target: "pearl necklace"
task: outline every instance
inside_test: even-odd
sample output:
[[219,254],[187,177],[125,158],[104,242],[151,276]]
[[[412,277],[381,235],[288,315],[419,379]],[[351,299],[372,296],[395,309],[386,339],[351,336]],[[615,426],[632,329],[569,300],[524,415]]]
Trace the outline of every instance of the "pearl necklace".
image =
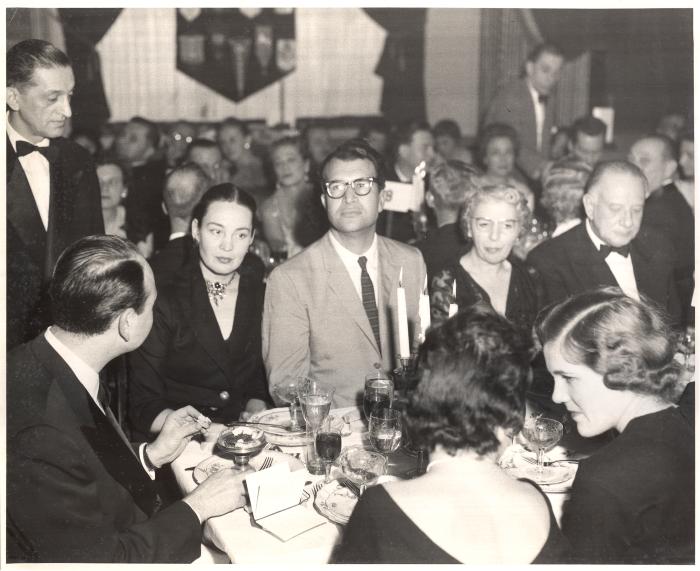
[[219,303],[225,296],[228,288],[237,276],[237,273],[234,273],[230,280],[226,283],[217,282],[213,282],[205,279],[206,289],[207,287],[207,293],[211,301],[218,307]]

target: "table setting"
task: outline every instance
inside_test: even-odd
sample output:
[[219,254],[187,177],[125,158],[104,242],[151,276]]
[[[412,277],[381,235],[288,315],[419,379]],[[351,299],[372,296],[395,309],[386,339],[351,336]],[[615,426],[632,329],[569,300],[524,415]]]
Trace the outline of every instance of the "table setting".
[[[422,473],[420,464],[426,460],[412,448],[402,432],[400,411],[402,391],[396,391],[391,375],[376,372],[366,377],[362,410],[355,406],[331,409],[332,391],[322,383],[306,379],[293,380],[294,389],[275,387],[275,395],[287,391],[286,406],[266,410],[251,416],[247,421],[233,422],[227,426],[213,423],[204,438],[190,442],[181,456],[173,464],[173,471],[182,490],[187,493],[218,470],[231,469],[245,471],[248,505],[243,509],[211,519],[205,525],[205,539],[224,552],[234,563],[291,562],[326,563],[365,488],[393,480],[413,478]],[[539,416],[530,417],[498,463],[513,478],[526,478],[536,482],[548,496],[558,520],[576,472],[579,457],[559,444],[564,429],[561,422]]]

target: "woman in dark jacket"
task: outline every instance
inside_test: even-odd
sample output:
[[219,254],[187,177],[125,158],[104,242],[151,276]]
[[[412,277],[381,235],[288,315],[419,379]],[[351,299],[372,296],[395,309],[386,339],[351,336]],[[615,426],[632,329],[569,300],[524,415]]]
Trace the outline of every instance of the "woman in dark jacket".
[[192,233],[197,253],[176,282],[158,293],[152,330],[143,345],[130,356],[130,381],[129,402],[130,420],[136,433],[143,436],[159,432],[167,413],[186,404],[193,405],[217,423],[235,420],[265,409],[269,398],[261,354],[261,320],[264,294],[262,266],[257,258],[247,253],[254,234],[255,203],[253,197],[227,183],[215,186],[207,191],[193,212]]

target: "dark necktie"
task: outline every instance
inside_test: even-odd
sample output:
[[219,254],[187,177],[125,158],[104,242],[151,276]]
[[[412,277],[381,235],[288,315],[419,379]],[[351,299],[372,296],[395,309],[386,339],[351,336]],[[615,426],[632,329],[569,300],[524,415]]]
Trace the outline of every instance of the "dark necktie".
[[109,405],[110,399],[110,394],[104,382],[100,380],[98,392],[98,401],[102,407],[108,420],[117,433],[127,446],[132,453],[136,456],[132,446],[122,429],[114,414],[113,414]]
[[363,305],[371,326],[378,347],[381,354],[379,322],[379,316],[375,298],[373,283],[367,271],[367,259],[364,255],[358,258],[358,263],[361,268],[361,281],[362,299]]
[[611,252],[615,252],[626,258],[629,254],[629,245],[618,247],[610,246],[606,244],[601,244],[600,250],[601,256],[605,259]]
[[56,160],[58,156],[58,151],[57,147],[51,145],[43,147],[36,146],[28,142],[19,140],[16,143],[16,151],[19,158],[30,154],[35,151],[41,153],[50,163]]
[[538,100],[540,104],[546,105],[548,101],[549,97],[550,96],[546,95],[538,94]]

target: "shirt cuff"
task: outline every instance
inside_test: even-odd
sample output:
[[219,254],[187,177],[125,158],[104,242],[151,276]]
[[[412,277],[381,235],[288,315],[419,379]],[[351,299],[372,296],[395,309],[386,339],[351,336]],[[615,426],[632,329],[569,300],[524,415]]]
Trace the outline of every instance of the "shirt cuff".
[[155,469],[152,465],[148,460],[145,454],[145,448],[148,444],[144,442],[139,447],[139,458],[142,465],[144,469],[152,481],[156,479],[156,473]]

